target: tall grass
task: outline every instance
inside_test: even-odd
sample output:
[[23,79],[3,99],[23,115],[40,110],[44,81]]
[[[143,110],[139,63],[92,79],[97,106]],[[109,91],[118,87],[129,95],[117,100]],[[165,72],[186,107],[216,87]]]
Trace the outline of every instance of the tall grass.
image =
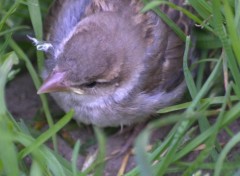
[[[239,69],[240,63],[240,0],[214,0],[210,1],[202,0],[188,0],[189,4],[196,10],[195,15],[166,1],[155,0],[157,1],[143,0],[146,5],[142,11],[153,10],[166,20],[186,43],[183,68],[186,81],[191,99],[187,102],[162,109],[157,112],[163,117],[150,123],[137,138],[135,145],[137,166],[124,175],[130,176],[139,175],[163,175],[174,173],[187,176],[192,175],[203,175],[209,173],[214,176],[225,175],[238,175],[240,166],[239,153],[235,153],[234,157],[230,158],[229,152],[234,152],[234,147],[240,143],[240,133],[233,132],[230,125],[236,123],[240,115],[240,73]],[[24,63],[37,89],[41,83],[38,72],[42,69],[44,56],[42,52],[37,52],[37,59],[38,71],[35,70],[30,59],[35,50],[23,41],[16,40],[14,36],[22,36],[28,34],[33,35],[31,28],[33,28],[34,34],[38,39],[42,39],[42,14],[46,14],[47,8],[51,4],[48,0],[39,4],[39,0],[30,0],[26,1],[18,0],[14,1],[0,0],[0,102],[0,175],[7,175],[11,176],[20,175],[65,175],[69,176],[84,175],[91,173],[95,175],[101,175],[104,169],[105,143],[105,137],[100,129],[94,128],[99,146],[99,152],[95,162],[86,170],[82,173],[76,166],[76,162],[81,143],[77,141],[73,151],[72,161],[66,161],[57,151],[56,133],[66,125],[75,113],[71,111],[54,124],[49,110],[48,103],[45,96],[41,96],[42,105],[48,121],[49,127],[45,132],[35,139],[24,122],[17,122],[6,107],[5,94],[5,86],[9,80],[14,81],[14,77],[22,67],[20,63]],[[192,76],[192,73],[187,61],[190,44],[190,38],[185,36],[178,27],[162,14],[156,7],[163,3],[182,11],[196,23],[196,30],[192,37],[196,38],[196,45],[200,54],[197,64],[198,68],[195,80]],[[153,131],[169,124],[174,126],[166,137],[151,152],[146,152],[145,148]],[[230,139],[223,144],[220,143],[218,137],[221,131],[226,131]],[[54,150],[48,148],[44,143],[51,139],[55,146]],[[196,153],[198,149],[198,153],[192,161],[185,160],[187,156]],[[26,163],[25,157],[29,157],[32,163]],[[199,126],[199,131],[193,128]],[[31,22],[32,26],[26,25]]]

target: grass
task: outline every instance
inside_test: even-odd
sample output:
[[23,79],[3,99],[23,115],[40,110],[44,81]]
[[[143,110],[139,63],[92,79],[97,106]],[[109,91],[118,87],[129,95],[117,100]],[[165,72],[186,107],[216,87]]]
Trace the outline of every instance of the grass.
[[[135,145],[137,166],[124,175],[130,176],[141,175],[164,175],[171,173],[176,173],[187,176],[192,175],[202,175],[209,173],[214,176],[227,175],[239,175],[240,157],[235,148],[240,143],[240,133],[232,130],[230,125],[236,123],[240,115],[240,48],[240,0],[228,0],[224,1],[216,0],[209,1],[201,0],[188,0],[189,4],[195,9],[196,15],[165,1],[154,1],[144,0],[145,6],[144,11],[152,9],[164,19],[186,42],[183,69],[191,100],[180,104],[167,107],[158,111],[163,117],[152,122],[145,128],[137,138]],[[39,2],[38,0],[20,0],[12,1],[0,0],[0,118],[0,175],[14,176],[19,175],[87,175],[91,172],[95,175],[102,175],[104,169],[105,145],[105,138],[102,130],[95,128],[95,132],[99,147],[97,159],[82,173],[76,166],[77,157],[82,144],[78,140],[74,146],[72,161],[67,161],[58,153],[56,135],[72,118],[73,112],[69,112],[57,122],[53,122],[46,97],[41,95],[42,106],[48,122],[49,128],[43,133],[37,137],[33,137],[29,128],[23,121],[17,122],[6,107],[5,96],[5,87],[8,81],[13,81],[19,70],[27,69],[37,89],[41,83],[38,72],[43,68],[43,53],[37,52],[37,59],[38,71],[34,68],[30,59],[35,55],[35,49],[22,40],[17,40],[17,36],[33,35],[33,31],[37,39],[42,39],[42,14],[46,14],[50,1]],[[190,69],[187,63],[190,40],[171,21],[155,7],[163,3],[182,11],[192,19],[198,27],[193,35],[196,39],[200,55],[197,63],[198,67],[196,79],[193,79]],[[169,124],[174,126],[166,137],[150,152],[146,152],[144,146],[148,145],[150,137],[153,131]],[[221,131],[225,131],[230,139],[223,144],[220,143],[218,137]],[[198,149],[198,155],[191,161],[186,161],[186,156],[192,153]],[[50,139],[54,144],[54,151],[44,144]],[[31,158],[31,165],[26,163],[25,157]],[[230,152],[234,153],[234,157],[230,157]],[[199,131],[192,127],[199,126]],[[206,76],[206,69],[209,74]],[[31,22],[32,27],[28,26]]]

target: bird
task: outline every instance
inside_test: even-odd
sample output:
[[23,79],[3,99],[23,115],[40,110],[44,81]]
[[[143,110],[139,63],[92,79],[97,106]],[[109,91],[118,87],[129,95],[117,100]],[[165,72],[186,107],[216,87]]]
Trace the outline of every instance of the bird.
[[[46,93],[50,93],[60,107],[66,112],[73,108],[75,113],[74,118],[78,122],[95,125],[101,127],[109,127],[129,125],[135,124],[143,121],[160,109],[173,104],[181,99],[186,89],[186,85],[182,68],[185,45],[184,41],[153,11],[142,13],[142,9],[144,5],[141,0],[56,0],[52,5],[46,18],[44,27],[45,41],[51,46],[46,53],[47,59],[42,73],[42,77],[44,81],[42,85],[38,90],[38,94]],[[157,7],[163,12],[173,21],[179,26],[186,35],[190,35],[192,26],[192,21],[180,11],[170,8],[167,4]],[[170,2],[183,7],[187,7],[183,0],[170,0]]]

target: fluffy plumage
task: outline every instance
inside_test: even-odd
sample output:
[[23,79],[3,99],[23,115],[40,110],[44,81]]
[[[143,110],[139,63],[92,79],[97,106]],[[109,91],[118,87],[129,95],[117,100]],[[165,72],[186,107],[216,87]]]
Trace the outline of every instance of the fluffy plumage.
[[[43,78],[46,79],[42,87],[40,89],[38,93],[55,92],[51,94],[59,105],[66,111],[74,107],[76,120],[88,124],[94,124],[100,126],[110,126],[127,125],[144,120],[146,118],[157,110],[167,106],[179,100],[182,96],[186,87],[184,81],[182,70],[182,61],[184,50],[184,43],[154,12],[141,13],[140,11],[143,6],[140,0],[57,0],[52,6],[45,22],[45,37],[46,41],[52,44],[54,49],[52,53],[48,54]],[[190,21],[178,11],[169,8],[165,5],[160,7],[172,20],[178,24],[185,33],[189,33],[191,26]],[[172,0],[176,4],[183,5],[182,1]]]

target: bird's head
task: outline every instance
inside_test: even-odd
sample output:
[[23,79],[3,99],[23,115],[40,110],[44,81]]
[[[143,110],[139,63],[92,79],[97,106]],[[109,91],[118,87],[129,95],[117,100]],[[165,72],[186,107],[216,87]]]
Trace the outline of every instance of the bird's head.
[[128,23],[128,20],[122,19],[119,15],[112,12],[103,12],[105,13],[90,16],[78,23],[78,24],[69,35],[59,46],[59,52],[56,52],[56,64],[38,91],[39,94],[44,93],[64,91],[71,91],[78,94],[95,95],[101,95],[110,93],[130,79],[131,73],[139,67],[139,59],[144,53],[143,44],[138,39],[140,35],[136,34],[141,31],[139,31]]

